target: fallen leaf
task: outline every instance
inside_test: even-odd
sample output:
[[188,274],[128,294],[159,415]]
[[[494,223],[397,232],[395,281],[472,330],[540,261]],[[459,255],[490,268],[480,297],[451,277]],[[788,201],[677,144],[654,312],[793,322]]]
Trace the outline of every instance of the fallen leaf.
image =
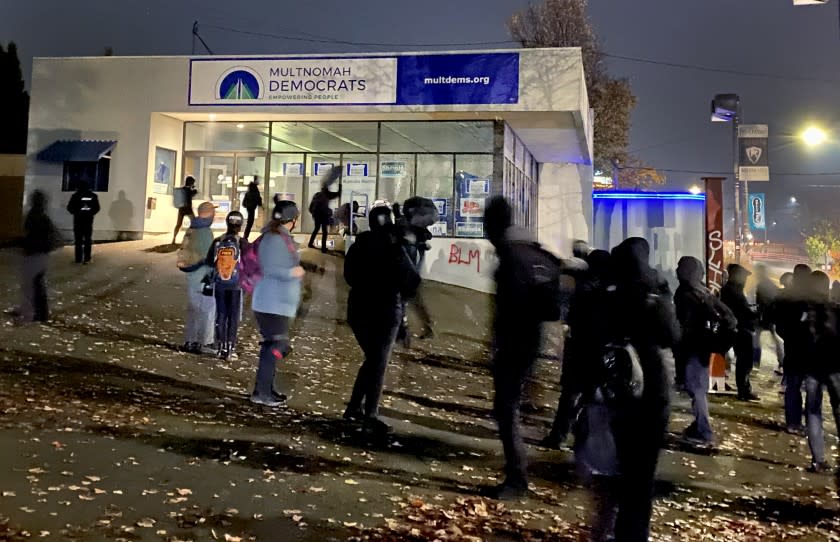
[[347,479],[343,482],[347,485],[358,485],[360,484],[356,481],[352,479]]
[[179,488],[175,491],[179,494],[177,495],[183,496],[192,495],[192,490],[188,489],[181,489]]
[[149,528],[153,528],[156,522],[157,521],[152,518],[144,518],[136,522],[137,527]]

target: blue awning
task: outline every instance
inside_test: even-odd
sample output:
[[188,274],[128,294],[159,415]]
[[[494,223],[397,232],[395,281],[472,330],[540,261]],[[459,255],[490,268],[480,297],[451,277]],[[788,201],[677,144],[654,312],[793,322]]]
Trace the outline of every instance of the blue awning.
[[95,162],[109,155],[117,143],[116,141],[101,141],[79,140],[70,141],[64,140],[60,140],[53,143],[41,151],[37,155],[37,159],[41,161],[62,163],[65,162]]

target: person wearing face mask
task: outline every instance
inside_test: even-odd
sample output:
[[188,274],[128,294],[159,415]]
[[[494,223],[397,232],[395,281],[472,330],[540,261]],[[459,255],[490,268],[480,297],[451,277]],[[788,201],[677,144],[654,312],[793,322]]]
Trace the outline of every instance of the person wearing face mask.
[[403,299],[414,294],[420,282],[419,274],[407,256],[392,220],[391,210],[387,202],[375,202],[369,213],[370,230],[360,234],[347,253],[344,269],[344,277],[350,288],[348,300],[348,322],[364,354],[364,360],[356,378],[344,418],[350,420],[361,421],[365,430],[378,435],[386,434],[391,430],[378,416],[378,408],[384,385],[385,372],[402,318]]
[[252,307],[262,338],[255,384],[251,399],[253,403],[274,407],[282,406],[286,400],[286,396],[276,391],[274,384],[276,365],[288,357],[291,352],[290,331],[291,322],[296,315],[301,299],[301,283],[304,275],[296,245],[291,236],[299,215],[297,205],[291,201],[279,201],[272,212],[271,219],[259,241],[257,251],[262,277],[256,284],[253,292]]
[[211,229],[215,211],[213,204],[205,201],[198,208],[198,216],[191,219],[190,224],[177,255],[177,267],[183,272],[187,273],[187,307],[184,350],[193,353],[201,353],[203,349],[211,349],[214,341],[214,329],[216,304],[214,298],[203,295],[203,279],[211,270],[206,261],[206,255],[214,241]]

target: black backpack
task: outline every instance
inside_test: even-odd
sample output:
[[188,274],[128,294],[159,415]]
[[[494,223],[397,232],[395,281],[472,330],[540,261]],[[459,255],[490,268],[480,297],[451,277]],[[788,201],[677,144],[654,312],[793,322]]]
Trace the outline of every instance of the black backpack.
[[734,346],[737,331],[737,327],[731,326],[727,324],[726,319],[722,312],[725,308],[721,303],[715,303],[715,300],[709,300],[709,313],[704,324],[702,345],[708,346],[708,350],[713,353],[724,355]]
[[518,259],[521,266],[519,280],[525,298],[521,300],[523,306],[529,308],[538,321],[557,321],[561,319],[563,300],[560,281],[561,277],[561,260],[535,242],[518,242],[513,244],[518,253]]

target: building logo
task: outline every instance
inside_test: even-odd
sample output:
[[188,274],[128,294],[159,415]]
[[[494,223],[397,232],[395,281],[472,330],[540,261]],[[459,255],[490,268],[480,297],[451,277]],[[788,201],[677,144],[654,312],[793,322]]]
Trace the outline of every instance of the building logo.
[[262,85],[259,76],[251,69],[244,67],[235,67],[224,73],[220,79],[217,88],[217,99],[224,100],[256,100],[261,98]]
[[751,164],[756,165],[760,161],[763,151],[762,147],[753,146],[746,149],[746,153],[747,157]]

